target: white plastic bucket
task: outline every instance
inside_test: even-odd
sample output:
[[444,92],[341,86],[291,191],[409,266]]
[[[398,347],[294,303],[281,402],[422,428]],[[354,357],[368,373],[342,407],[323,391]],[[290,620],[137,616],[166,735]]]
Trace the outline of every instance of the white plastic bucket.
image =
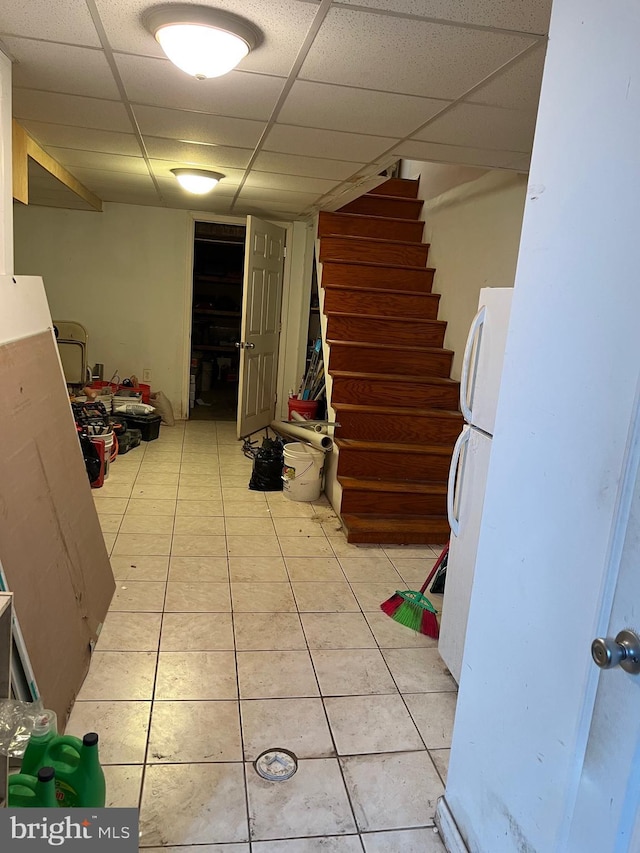
[[104,442],[104,480],[108,479],[110,466],[110,459],[113,448],[114,440],[114,435],[111,430],[108,434],[93,436],[93,440],[99,440]]
[[295,501],[312,501],[319,498],[321,492],[325,453],[302,442],[291,442],[284,445],[283,492],[288,499]]

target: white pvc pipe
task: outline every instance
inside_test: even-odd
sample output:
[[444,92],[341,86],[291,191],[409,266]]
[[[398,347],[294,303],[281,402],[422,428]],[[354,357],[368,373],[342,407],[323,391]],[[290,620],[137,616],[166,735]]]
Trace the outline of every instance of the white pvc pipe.
[[296,411],[291,411],[291,419],[296,422],[298,422],[305,428],[316,432],[317,433],[322,433],[326,432],[326,428],[321,425],[322,424],[311,422],[311,423],[302,415]]
[[271,427],[274,432],[305,442],[316,448],[325,452],[332,450],[333,444],[333,440],[327,435],[317,433],[291,422],[275,420],[271,422]]

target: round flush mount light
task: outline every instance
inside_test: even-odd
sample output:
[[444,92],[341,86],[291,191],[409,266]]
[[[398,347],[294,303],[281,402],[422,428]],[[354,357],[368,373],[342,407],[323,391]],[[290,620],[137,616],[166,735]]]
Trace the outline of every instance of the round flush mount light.
[[226,177],[222,174],[214,171],[200,169],[184,168],[175,168],[170,170],[175,176],[182,187],[189,192],[200,195],[205,194],[211,191],[222,178]]
[[224,75],[233,69],[261,41],[261,33],[253,24],[231,13],[201,5],[176,4],[154,7],[143,14],[143,22],[159,43],[166,55],[177,67],[200,80]]

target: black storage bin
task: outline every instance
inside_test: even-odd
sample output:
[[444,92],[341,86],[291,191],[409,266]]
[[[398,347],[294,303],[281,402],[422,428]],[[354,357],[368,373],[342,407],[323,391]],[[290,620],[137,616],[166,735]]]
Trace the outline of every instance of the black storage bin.
[[157,439],[159,435],[161,420],[161,416],[150,413],[146,415],[137,415],[123,414],[119,416],[127,423],[127,428],[137,429],[141,431],[142,435],[142,441],[148,442]]
[[132,429],[128,428],[122,435],[118,437],[118,455],[122,455],[139,446],[142,440],[142,434],[140,430],[136,429]]

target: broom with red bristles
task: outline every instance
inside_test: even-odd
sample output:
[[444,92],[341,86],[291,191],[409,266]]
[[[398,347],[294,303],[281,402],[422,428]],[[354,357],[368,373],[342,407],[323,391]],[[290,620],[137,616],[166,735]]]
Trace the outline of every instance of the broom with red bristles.
[[447,542],[423,585],[419,591],[408,590],[404,591],[397,590],[393,596],[380,605],[381,610],[397,622],[413,630],[435,639],[439,638],[439,627],[436,615],[437,611],[433,604],[424,594],[428,586],[447,557],[450,544]]

